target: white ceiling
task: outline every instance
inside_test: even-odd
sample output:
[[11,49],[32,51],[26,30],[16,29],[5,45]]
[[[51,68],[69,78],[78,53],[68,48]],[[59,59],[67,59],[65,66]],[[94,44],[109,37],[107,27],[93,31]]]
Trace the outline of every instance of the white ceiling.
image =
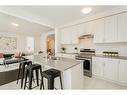
[[[46,26],[41,25],[36,23],[30,22],[23,19],[22,19],[12,16],[6,14],[0,13],[0,32],[11,32],[20,33],[27,34],[38,35],[43,32],[46,32],[51,30],[53,29]],[[18,25],[20,26],[16,27],[11,24],[12,22],[15,23],[20,24]]]
[[52,25],[56,26],[57,24],[57,26],[62,25],[69,22],[83,18],[93,15],[97,14],[98,13],[104,12],[108,10],[112,10],[111,9],[119,7],[120,6],[89,6],[93,9],[91,13],[86,15],[82,14],[81,9],[87,6],[1,6],[0,9],[1,10],[15,15],[21,17],[27,18],[38,22],[41,23],[48,25]]

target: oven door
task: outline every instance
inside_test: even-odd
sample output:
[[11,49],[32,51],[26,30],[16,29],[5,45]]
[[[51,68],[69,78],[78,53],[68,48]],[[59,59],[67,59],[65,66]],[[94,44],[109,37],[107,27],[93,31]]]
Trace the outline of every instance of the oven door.
[[84,75],[91,77],[92,75],[92,60],[90,59],[84,59],[83,66],[84,71]]

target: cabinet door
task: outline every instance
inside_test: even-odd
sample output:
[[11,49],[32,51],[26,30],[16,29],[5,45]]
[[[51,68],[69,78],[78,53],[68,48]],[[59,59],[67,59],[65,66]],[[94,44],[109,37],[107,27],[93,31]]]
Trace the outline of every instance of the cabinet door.
[[122,13],[118,15],[117,14],[118,26],[118,41],[121,42],[127,42],[127,35],[126,37],[127,33],[127,11],[126,13]]
[[92,74],[100,77],[103,77],[103,71],[104,67],[103,69],[104,65],[103,67],[104,62],[103,64],[104,60],[103,62],[102,58],[97,57],[93,57],[92,60]]
[[127,83],[127,60],[120,60],[119,69],[119,81],[125,83]]
[[94,22],[96,21],[91,21],[89,22],[88,22],[84,24],[84,28],[85,34],[94,34],[95,23]]
[[65,28],[61,30],[61,44],[71,44],[71,34],[72,36],[70,29],[69,28]]
[[118,81],[118,68],[119,60],[117,59],[111,59],[105,58],[103,61],[105,62],[104,69],[104,76],[106,79],[115,80],[113,81]]
[[77,25],[70,27],[71,37],[70,36],[71,42],[71,44],[78,44],[78,33],[79,29],[78,31],[79,27],[78,29]]
[[78,37],[80,37],[80,36],[85,34],[84,28],[85,28],[84,24],[80,24],[75,26],[77,26],[77,31],[76,29]]
[[103,43],[104,41],[104,19],[98,19],[100,20],[96,20],[95,23],[94,34],[95,32],[94,37],[94,42],[97,43]]
[[106,17],[105,20],[105,42],[117,42],[117,17],[115,16],[109,16],[111,17]]

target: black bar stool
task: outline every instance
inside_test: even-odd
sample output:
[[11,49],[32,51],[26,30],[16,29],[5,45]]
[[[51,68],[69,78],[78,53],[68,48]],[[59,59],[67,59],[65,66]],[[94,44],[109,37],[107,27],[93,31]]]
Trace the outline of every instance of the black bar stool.
[[40,69],[40,74],[42,77],[42,70],[41,65],[37,64],[33,64],[28,66],[27,65],[25,75],[25,79],[24,90],[26,88],[27,78],[28,77],[29,78],[28,89],[32,89],[32,84],[33,72],[36,71],[36,76],[37,86],[39,86],[39,71]]
[[60,77],[61,90],[62,89],[63,89],[61,76],[61,72],[59,70],[53,69],[49,69],[47,70],[42,72],[42,77],[40,87],[40,89],[42,89],[42,85],[43,85],[43,89],[44,89],[43,78],[44,77],[48,79],[48,89],[54,89],[54,80],[56,77]]
[[31,65],[32,65],[32,61],[29,61],[25,60],[27,61],[22,61],[19,66],[18,74],[17,81],[17,85],[20,77],[21,77],[21,89],[23,86],[24,77],[25,71],[25,67]]

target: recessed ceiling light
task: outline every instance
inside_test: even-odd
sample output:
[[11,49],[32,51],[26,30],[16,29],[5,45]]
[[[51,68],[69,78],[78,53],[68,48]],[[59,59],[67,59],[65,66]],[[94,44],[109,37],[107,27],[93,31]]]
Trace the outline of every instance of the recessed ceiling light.
[[87,8],[83,8],[82,11],[83,14],[87,14],[91,12],[92,10],[92,8],[88,7]]
[[11,23],[13,26],[18,27],[20,25],[16,23]]

